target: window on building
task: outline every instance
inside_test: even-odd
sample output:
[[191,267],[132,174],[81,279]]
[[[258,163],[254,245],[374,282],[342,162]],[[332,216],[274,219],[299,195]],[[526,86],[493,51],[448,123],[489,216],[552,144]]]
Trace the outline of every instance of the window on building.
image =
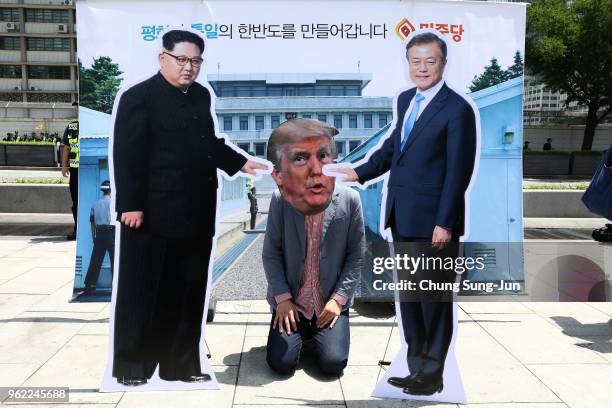
[[255,128],[256,130],[260,130],[264,129],[264,116],[262,115],[256,115],[255,118]]
[[259,157],[264,157],[266,154],[266,144],[264,141],[263,143],[259,142],[261,143],[256,143],[254,144],[255,150],[255,155]]
[[357,114],[349,114],[349,128],[357,128]]
[[67,93],[32,93],[27,95],[28,102],[62,102],[67,103],[71,102],[71,94]]
[[335,143],[336,147],[337,157],[339,157],[340,158],[345,156],[345,142],[343,141],[336,141]]
[[223,121],[224,131],[232,131],[233,127],[232,126],[232,116],[230,115],[224,115],[223,117]]
[[287,96],[296,96],[298,95],[298,91],[297,88],[293,87],[287,87],[289,88],[284,88],[284,95]]
[[327,115],[325,114],[318,114],[317,116],[317,120],[318,120],[325,123],[327,122]]
[[347,85],[346,88],[345,95],[348,96],[360,96],[360,87],[357,85]]
[[333,119],[334,127],[338,129],[340,129],[343,127],[342,114],[334,114]]
[[359,146],[361,142],[358,140],[350,140],[349,143],[349,153],[355,149]]
[[0,37],[0,50],[20,50],[21,48],[21,42],[19,37]]
[[333,96],[344,96],[345,94],[345,87],[343,86],[334,85],[330,86],[330,95]]
[[239,118],[240,130],[248,130],[248,116],[244,115],[241,115]]
[[70,51],[70,40],[66,38],[27,38],[27,49],[34,51]]
[[0,10],[0,21],[11,22],[19,22],[20,20],[20,14],[18,9],[14,8],[3,8],[1,9]]
[[0,65],[0,78],[21,78],[22,76],[22,70],[20,65]]
[[329,96],[330,94],[330,87],[327,85],[316,85],[314,90],[315,96]]
[[38,9],[26,9],[26,15],[25,13],[26,22],[47,23],[68,23],[69,15],[67,10]]
[[70,67],[66,66],[28,66],[28,78],[33,79],[70,79]]
[[373,123],[372,118],[373,117],[372,113],[364,113],[364,128],[372,128]]
[[379,123],[378,127],[381,128],[385,126],[388,122],[388,114],[382,112],[378,114],[379,122]]
[[278,128],[280,124],[280,115],[276,114],[277,115],[271,115],[271,128],[274,129]]
[[315,87],[310,86],[312,87],[302,87],[298,88],[298,95],[301,96],[314,96],[315,93],[314,88]]
[[250,143],[239,143],[237,144],[240,149],[246,152],[249,152],[250,148]]
[[230,87],[221,87],[220,90],[219,95],[222,97],[233,97],[234,95],[234,89]]
[[302,113],[302,118],[310,119],[313,116],[309,113],[305,114],[307,113],[303,114]]
[[238,86],[240,87],[236,87],[236,96],[239,97],[250,97],[251,95],[251,88],[246,86]]
[[267,95],[270,96],[278,96],[278,97],[282,96],[283,89],[280,87],[270,87],[268,88],[267,89]]
[[252,87],[252,96],[255,97],[262,97],[266,96],[266,90],[265,86],[256,86]]

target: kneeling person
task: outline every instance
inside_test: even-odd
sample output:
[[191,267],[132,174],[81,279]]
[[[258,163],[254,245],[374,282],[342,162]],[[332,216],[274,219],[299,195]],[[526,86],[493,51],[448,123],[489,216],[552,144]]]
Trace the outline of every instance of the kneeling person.
[[268,299],[273,311],[267,346],[267,361],[271,368],[280,373],[292,373],[298,363],[304,338],[312,338],[317,362],[322,371],[331,375],[339,375],[347,364],[350,340],[348,313],[360,277],[365,247],[365,236],[361,206],[358,193],[346,187],[336,186],[334,178],[323,175],[323,166],[332,163],[335,149],[334,137],[338,132],[335,128],[315,120],[295,119],[286,122],[273,131],[268,143],[267,157],[274,165],[272,176],[281,191],[273,195],[270,205],[263,251],[263,260],[268,286]]

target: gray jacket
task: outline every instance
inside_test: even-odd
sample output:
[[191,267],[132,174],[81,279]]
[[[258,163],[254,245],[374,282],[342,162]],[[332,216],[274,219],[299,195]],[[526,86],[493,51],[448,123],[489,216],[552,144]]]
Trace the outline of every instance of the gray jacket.
[[[360,199],[357,192],[348,188],[336,185],[331,202],[324,214],[320,252],[320,282],[323,298],[327,301],[334,292],[347,297],[349,300],[343,309],[347,309],[352,303],[355,290],[359,283],[365,250],[365,233]],[[299,289],[306,255],[305,216],[297,211],[281,197],[280,192],[276,191],[273,195],[270,204],[263,250],[263,262],[268,285],[267,299],[272,308],[276,307],[275,296],[289,292],[295,300]]]

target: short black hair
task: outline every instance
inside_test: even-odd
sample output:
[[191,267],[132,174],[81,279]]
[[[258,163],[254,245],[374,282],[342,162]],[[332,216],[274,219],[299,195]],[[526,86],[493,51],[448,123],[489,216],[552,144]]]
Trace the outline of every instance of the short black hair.
[[192,32],[183,30],[171,30],[163,35],[162,40],[163,48],[169,51],[173,51],[174,47],[177,43],[183,42],[187,42],[191,43],[195,45],[199,48],[201,54],[203,53],[205,48],[204,41],[200,36]]
[[444,40],[443,40],[435,34],[430,32],[426,32],[424,33],[418,34],[413,37],[409,41],[406,46],[406,58],[409,49],[414,46],[432,43],[436,43],[438,45],[442,55],[443,60],[446,61],[447,55],[447,46]]

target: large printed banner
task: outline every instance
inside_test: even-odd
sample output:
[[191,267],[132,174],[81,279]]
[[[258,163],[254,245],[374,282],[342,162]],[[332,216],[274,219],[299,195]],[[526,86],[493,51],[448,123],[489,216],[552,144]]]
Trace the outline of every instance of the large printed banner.
[[[122,92],[158,73],[162,34],[174,28],[198,33],[206,43],[198,81],[212,92],[211,112],[226,98],[242,117],[226,119],[230,114],[213,115],[217,136],[227,132],[228,138],[244,149],[255,148],[265,135],[287,119],[296,117],[319,119],[337,127],[340,132],[335,140],[367,139],[389,123],[389,130],[369,146],[359,163],[363,164],[397,128],[401,134],[404,123],[398,123],[398,114],[407,119],[413,106],[414,85],[437,79],[413,72],[405,49],[409,41],[419,34],[430,33],[446,46],[446,62],[437,67],[451,102],[465,107],[462,118],[473,118],[475,150],[467,179],[469,183],[465,196],[465,228],[461,241],[498,242],[521,241],[522,222],[504,223],[513,210],[520,221],[522,121],[521,103],[525,21],[524,4],[445,1],[220,1],[137,1],[89,0],[77,3],[79,62],[89,75],[113,73],[97,94],[81,95],[81,104],[96,110],[86,118],[108,117],[109,134]],[[396,297],[402,348],[373,391],[374,397],[416,399],[463,403],[467,402],[454,352],[457,329],[457,306],[452,301],[446,333],[415,333],[427,344],[448,343],[441,352],[441,383],[428,396],[410,392],[402,381],[411,375],[410,362],[418,351],[407,348],[416,326],[409,319],[418,319],[408,302]],[[380,179],[385,184],[372,201],[366,196],[371,189],[360,190],[366,228],[389,241],[396,240],[388,229],[385,208],[390,182],[388,173]],[[156,370],[145,389],[206,389],[219,388],[204,353],[200,352],[202,372],[213,376],[210,382],[195,383],[163,381]],[[102,391],[124,390],[113,377],[113,333],[111,328],[109,358]],[[430,129],[454,111],[441,105],[440,115],[434,118]],[[100,168],[96,183],[113,177],[111,168]],[[114,325],[115,297],[119,271],[113,277],[112,329]],[[433,66],[443,61],[435,58],[411,63]],[[103,190],[86,205],[95,209],[95,199],[105,199]],[[87,139],[88,124],[81,121],[81,137]],[[203,351],[205,330],[203,322],[199,349]],[[79,276],[74,283],[82,289],[84,276]],[[251,80],[242,89],[235,82]],[[95,255],[96,262],[102,265],[103,255]],[[115,251],[115,269],[120,257]],[[258,366],[267,370],[265,360]],[[437,195],[423,190],[419,194]],[[256,113],[266,119],[253,118]]]

